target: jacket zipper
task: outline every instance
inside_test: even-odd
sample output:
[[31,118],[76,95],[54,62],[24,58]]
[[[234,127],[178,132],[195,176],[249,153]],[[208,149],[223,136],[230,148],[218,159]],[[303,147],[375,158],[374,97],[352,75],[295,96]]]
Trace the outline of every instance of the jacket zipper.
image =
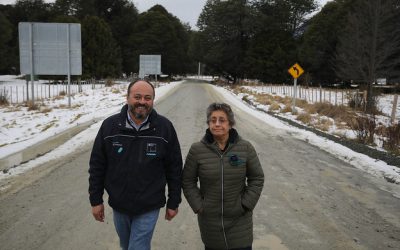
[[226,249],[229,249],[228,241],[227,241],[225,229],[224,224],[224,167],[223,158],[227,151],[228,152],[229,150],[231,145],[229,145],[224,152],[221,153],[218,149],[217,151],[220,157],[221,173],[221,223]]
[[226,249],[229,249],[228,246],[224,224],[224,167],[223,158],[223,154],[220,154],[221,170],[221,223]]

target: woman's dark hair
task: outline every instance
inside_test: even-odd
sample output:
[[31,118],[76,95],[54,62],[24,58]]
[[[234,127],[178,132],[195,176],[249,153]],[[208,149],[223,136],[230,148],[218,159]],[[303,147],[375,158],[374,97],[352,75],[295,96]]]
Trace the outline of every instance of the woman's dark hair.
[[131,87],[138,82],[142,81],[147,83],[152,87],[153,91],[153,100],[155,97],[155,89],[153,85],[153,83],[152,85],[149,81],[141,79],[137,79],[139,80],[136,80],[130,83],[127,90],[127,96],[129,96],[130,90]]
[[227,115],[229,123],[230,126],[234,126],[235,124],[234,114],[231,108],[228,104],[224,103],[211,103],[207,109],[207,125],[210,121],[210,118],[212,113],[215,111],[221,110],[222,111]]

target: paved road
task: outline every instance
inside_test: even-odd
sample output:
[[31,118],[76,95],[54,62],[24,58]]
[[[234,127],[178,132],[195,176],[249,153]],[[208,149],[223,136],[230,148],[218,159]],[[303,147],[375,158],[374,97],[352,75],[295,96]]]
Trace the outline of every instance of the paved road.
[[[238,132],[245,138],[251,141],[257,150],[264,169],[266,178],[264,191],[254,213],[254,249],[312,249],[400,249],[400,187],[367,174],[302,141],[295,139],[287,132],[270,127],[234,106]],[[106,223],[95,222],[90,213],[87,191],[87,173],[90,143],[80,153],[39,168],[19,178],[15,183],[25,183],[25,187],[14,194],[3,194],[0,198],[0,249],[118,249],[118,241],[113,226],[109,207],[107,207]],[[199,140],[206,129],[205,110],[211,101],[224,101],[223,97],[213,90],[212,86],[207,84],[185,83],[175,91],[158,102],[156,110],[173,121],[178,133],[184,158],[192,142]],[[153,249],[192,249],[197,250],[203,249],[197,226],[197,220],[184,199],[177,218],[170,222],[164,221],[162,212],[154,234]]]

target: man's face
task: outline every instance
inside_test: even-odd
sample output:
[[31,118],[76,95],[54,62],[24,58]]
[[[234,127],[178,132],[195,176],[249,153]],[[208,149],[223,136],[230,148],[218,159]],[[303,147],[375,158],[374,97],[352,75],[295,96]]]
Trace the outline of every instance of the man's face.
[[154,96],[153,89],[147,82],[143,81],[139,81],[132,86],[127,97],[127,102],[129,111],[135,119],[142,121],[149,115],[153,108]]

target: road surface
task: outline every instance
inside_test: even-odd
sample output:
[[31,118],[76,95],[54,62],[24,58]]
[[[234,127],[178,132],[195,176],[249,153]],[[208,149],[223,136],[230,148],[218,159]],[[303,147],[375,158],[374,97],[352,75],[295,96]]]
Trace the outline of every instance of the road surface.
[[[240,135],[250,141],[256,148],[265,173],[265,186],[259,202],[254,211],[254,240],[253,249],[271,249],[275,250],[296,249],[312,250],[331,249],[400,249],[400,187],[363,172],[319,149],[303,141],[297,140],[289,133],[269,126],[238,108],[233,107],[237,123],[236,127]],[[3,192],[0,196],[0,248],[4,250],[13,249],[118,249],[118,239],[113,226],[111,209],[106,205],[106,218],[104,223],[97,222],[92,217],[88,200],[88,162],[92,141],[88,145],[75,154],[37,168],[14,180],[8,192]],[[223,97],[213,90],[212,85],[186,82],[155,105],[157,111],[172,120],[178,133],[184,159],[192,142],[200,140],[207,126],[205,111],[209,103],[216,101],[220,102],[224,101]],[[171,222],[165,221],[163,208],[154,235],[152,245],[153,249],[182,250],[191,249],[198,250],[203,249],[195,216],[184,198],[177,217]]]

